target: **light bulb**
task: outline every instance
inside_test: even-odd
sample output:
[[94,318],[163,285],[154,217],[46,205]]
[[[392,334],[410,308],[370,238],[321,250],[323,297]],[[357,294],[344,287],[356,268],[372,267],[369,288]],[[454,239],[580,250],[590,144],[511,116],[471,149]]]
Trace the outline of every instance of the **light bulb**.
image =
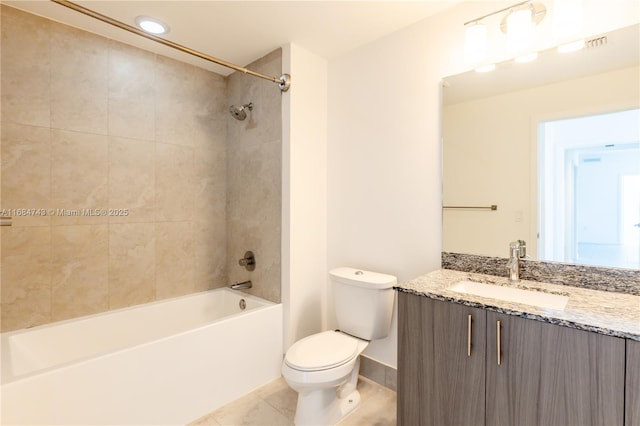
[[476,63],[481,61],[485,57],[487,48],[487,29],[486,25],[476,22],[465,27],[465,60],[470,63]]
[[510,50],[514,52],[521,52],[528,49],[533,44],[533,32],[534,24],[532,18],[532,12],[531,8],[526,8],[511,12],[506,19],[507,27],[507,41]]

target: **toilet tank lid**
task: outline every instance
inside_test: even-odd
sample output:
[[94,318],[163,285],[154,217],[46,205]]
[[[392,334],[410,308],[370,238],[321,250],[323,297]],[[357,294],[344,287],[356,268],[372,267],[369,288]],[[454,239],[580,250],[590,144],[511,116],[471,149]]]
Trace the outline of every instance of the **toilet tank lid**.
[[342,283],[357,286],[378,289],[387,289],[393,287],[397,282],[397,278],[391,275],[380,273],[362,270],[350,267],[341,267],[330,270],[329,274],[334,280]]

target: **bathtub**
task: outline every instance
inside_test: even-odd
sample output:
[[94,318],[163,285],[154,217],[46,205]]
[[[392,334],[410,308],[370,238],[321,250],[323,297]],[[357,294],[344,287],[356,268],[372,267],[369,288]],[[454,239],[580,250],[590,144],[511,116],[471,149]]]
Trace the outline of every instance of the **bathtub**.
[[18,424],[147,425],[178,424],[183,425],[279,377],[282,359],[282,306],[236,291],[223,288],[18,331],[3,333],[1,337],[1,421],[3,425]]

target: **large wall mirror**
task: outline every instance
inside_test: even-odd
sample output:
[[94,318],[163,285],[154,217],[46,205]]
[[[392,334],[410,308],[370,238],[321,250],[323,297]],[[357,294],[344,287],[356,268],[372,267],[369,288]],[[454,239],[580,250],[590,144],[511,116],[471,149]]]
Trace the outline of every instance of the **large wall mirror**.
[[640,269],[640,25],[633,25],[590,39],[585,48],[577,52],[560,54],[554,49],[542,52],[536,61],[524,64],[503,63],[490,73],[469,72],[445,78],[443,84],[443,251],[508,258],[508,242],[521,239],[527,242],[528,254],[531,259]]

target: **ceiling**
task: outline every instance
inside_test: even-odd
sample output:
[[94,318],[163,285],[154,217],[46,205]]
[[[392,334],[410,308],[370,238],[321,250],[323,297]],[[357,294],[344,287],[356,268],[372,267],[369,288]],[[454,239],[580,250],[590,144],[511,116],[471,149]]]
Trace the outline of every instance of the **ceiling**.
[[[309,0],[287,1],[160,1],[154,0],[132,1],[113,0],[109,1],[76,1],[81,5],[132,26],[136,15],[146,15],[160,19],[170,25],[170,32],[162,37],[209,55],[243,66],[288,43],[295,43],[318,55],[328,59],[339,57],[349,51],[435,14],[462,1],[460,0],[383,1],[315,1]],[[145,49],[200,66],[224,75],[231,74],[231,70],[182,53],[86,16],[49,1],[12,0],[2,3],[18,8],[70,25]]]

